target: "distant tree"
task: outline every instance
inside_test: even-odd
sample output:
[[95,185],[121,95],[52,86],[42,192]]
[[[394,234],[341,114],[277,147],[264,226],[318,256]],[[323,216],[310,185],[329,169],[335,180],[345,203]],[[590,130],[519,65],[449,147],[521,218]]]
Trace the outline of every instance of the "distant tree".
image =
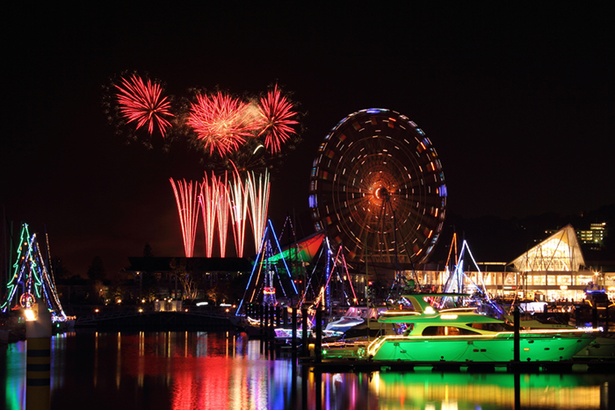
[[73,275],[63,264],[61,258],[53,258],[50,264],[50,268],[56,280],[61,280],[68,279]]
[[[176,286],[178,281],[182,288],[182,298],[192,299],[196,298],[197,291],[197,287],[195,282],[193,278],[187,270],[186,267],[187,264],[185,259],[171,259],[169,265],[171,269],[171,274],[170,278],[175,281]],[[178,290],[174,290],[175,292]]]
[[88,278],[93,281],[103,281],[105,278],[105,271],[102,259],[98,256],[95,256],[87,272]]
[[154,256],[151,245],[148,243],[146,243],[144,247],[143,254],[144,257],[152,257]]

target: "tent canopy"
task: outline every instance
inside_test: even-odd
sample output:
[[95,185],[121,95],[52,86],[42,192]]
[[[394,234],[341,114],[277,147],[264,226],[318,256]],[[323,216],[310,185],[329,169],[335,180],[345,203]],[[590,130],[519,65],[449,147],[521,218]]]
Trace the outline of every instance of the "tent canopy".
[[575,230],[571,225],[567,225],[551,236],[515,259],[511,262],[517,270],[522,272],[541,271],[579,271],[580,266],[585,266],[585,263]]

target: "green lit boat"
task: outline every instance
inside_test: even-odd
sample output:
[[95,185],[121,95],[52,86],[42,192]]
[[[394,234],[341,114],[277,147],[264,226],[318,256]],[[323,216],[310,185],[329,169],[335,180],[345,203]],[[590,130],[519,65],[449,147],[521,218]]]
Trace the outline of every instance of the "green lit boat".
[[[470,307],[438,310],[429,303],[441,294],[413,294],[404,296],[412,305],[412,310],[385,312],[379,317],[378,322],[400,324],[406,327],[405,331],[398,335],[383,335],[370,342],[365,349],[365,357],[375,361],[446,362],[509,362],[515,360],[515,331],[513,326],[505,321],[478,312]],[[603,329],[597,328],[531,328],[519,330],[519,361],[530,362],[549,362],[571,360],[573,356],[593,342]]]

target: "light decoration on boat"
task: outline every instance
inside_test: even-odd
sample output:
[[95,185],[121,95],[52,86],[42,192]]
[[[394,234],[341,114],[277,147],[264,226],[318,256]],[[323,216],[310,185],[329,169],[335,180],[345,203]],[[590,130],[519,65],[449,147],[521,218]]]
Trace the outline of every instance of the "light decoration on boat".
[[[64,312],[55,286],[55,282],[41,251],[36,233],[30,234],[28,224],[23,223],[20,235],[20,240],[16,259],[13,265],[13,275],[6,288],[6,296],[0,307],[0,311],[5,313],[14,308],[22,308],[29,309],[33,307],[37,299],[45,300],[46,308],[51,312],[52,322],[66,321],[68,318]],[[19,290],[22,290],[21,295],[17,296]],[[47,251],[49,257],[49,247]]]
[[[277,277],[278,282],[281,286],[279,290],[282,296],[287,298],[297,296],[298,292],[294,282],[292,281],[291,272],[286,261],[283,256],[274,264],[269,258],[273,255],[281,255],[281,247],[274,230],[271,220],[268,220],[259,248],[243,297],[238,306],[236,311],[236,315],[241,315],[244,304],[255,303],[263,296],[262,300],[263,304],[275,305],[275,294],[267,294],[271,290],[277,291],[274,287],[274,277]],[[285,279],[280,278],[284,273],[287,278]]]
[[427,314],[435,314],[436,312],[436,311],[433,307],[429,306],[427,306],[426,308],[425,306],[424,313]]

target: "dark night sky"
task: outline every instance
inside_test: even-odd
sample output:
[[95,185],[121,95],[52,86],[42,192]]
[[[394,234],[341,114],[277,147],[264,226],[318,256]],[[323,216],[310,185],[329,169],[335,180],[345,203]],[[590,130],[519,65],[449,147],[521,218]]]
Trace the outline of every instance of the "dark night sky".
[[106,119],[102,107],[104,84],[125,70],[134,70],[163,81],[171,95],[182,96],[192,87],[221,88],[234,93],[260,93],[275,81],[291,94],[303,115],[303,143],[288,156],[283,172],[273,176],[270,213],[279,230],[286,215],[306,216],[310,168],[318,146],[331,129],[350,113],[370,107],[390,108],[411,118],[428,134],[440,156],[448,189],[447,212],[469,217],[492,215],[508,219],[549,212],[569,214],[614,203],[615,55],[615,16],[606,2],[324,2],[320,3],[204,2],[132,2],[57,2],[35,6],[14,1],[3,7],[2,47],[5,98],[0,151],[1,182],[0,200],[6,219],[15,223],[28,222],[35,232],[48,232],[52,251],[72,273],[84,275],[93,258],[100,255],[109,273],[128,265],[127,256],[140,256],[147,242],[158,257],[183,254],[176,208],[168,177],[200,179],[204,170],[195,158],[179,150],[168,153],[125,142]]

